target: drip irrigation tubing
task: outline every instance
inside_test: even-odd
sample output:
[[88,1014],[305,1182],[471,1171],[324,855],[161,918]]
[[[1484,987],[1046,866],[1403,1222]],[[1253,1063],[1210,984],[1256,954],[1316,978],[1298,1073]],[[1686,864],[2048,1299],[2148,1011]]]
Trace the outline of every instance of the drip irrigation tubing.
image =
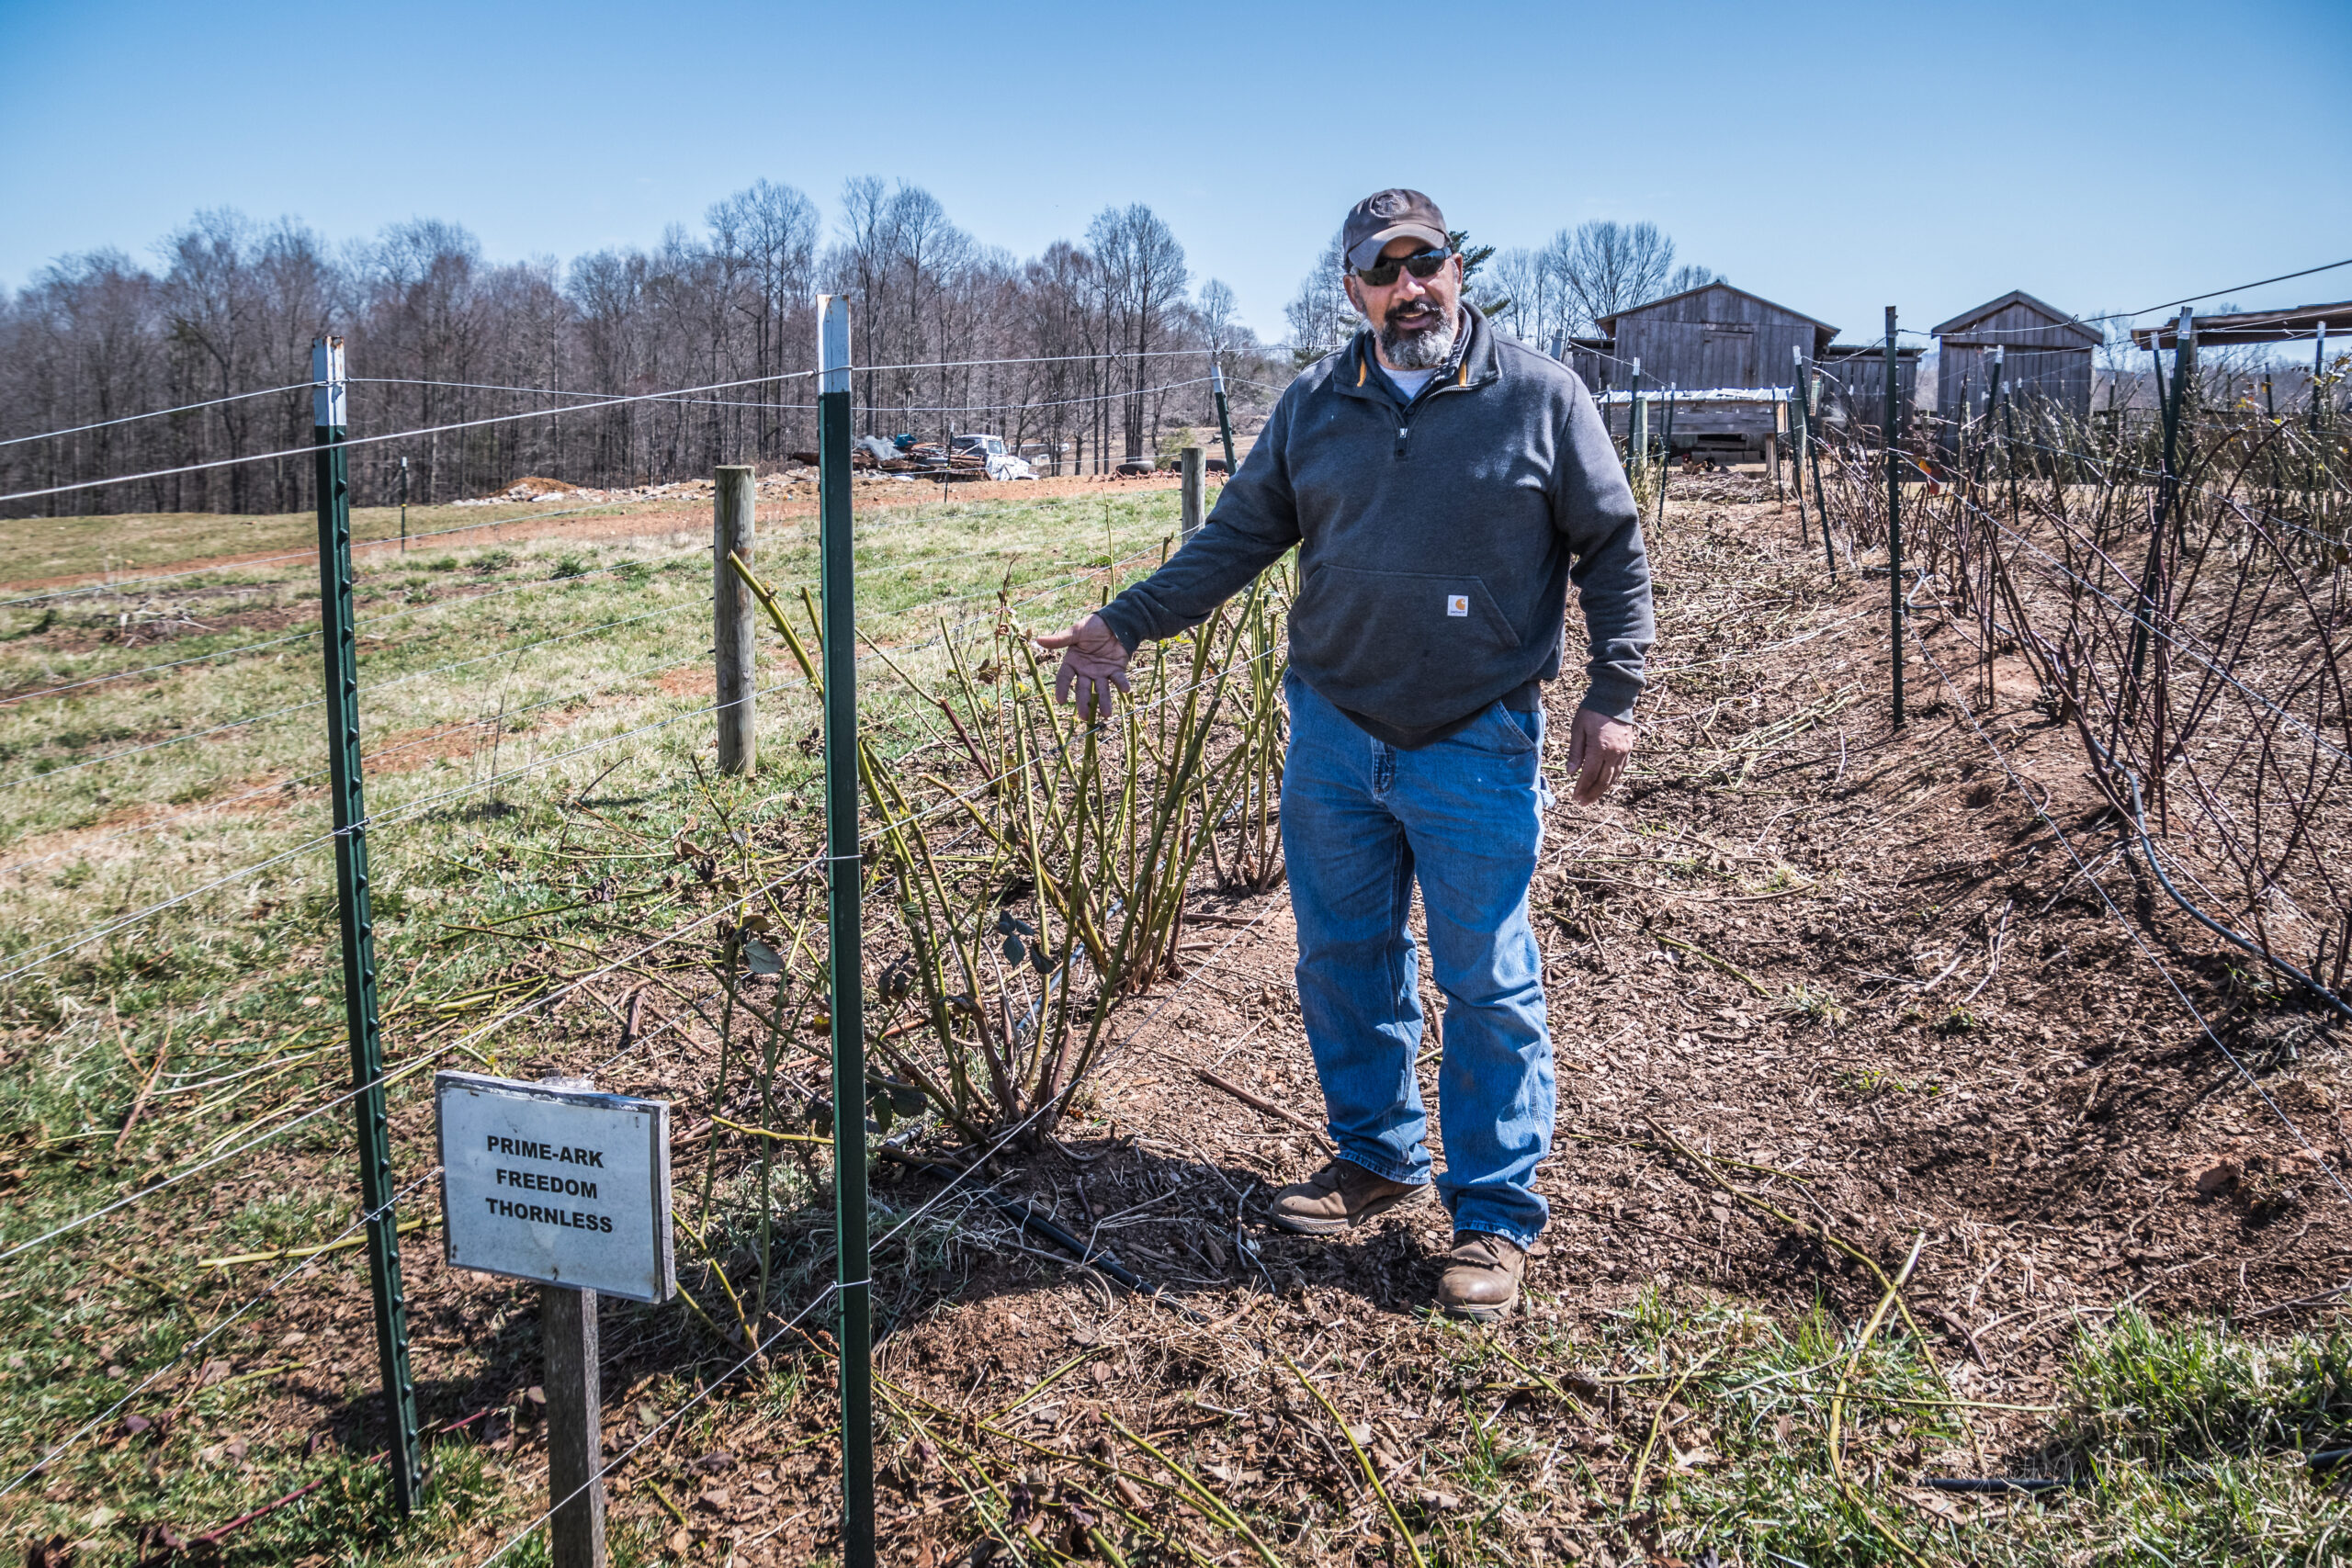
[[2117,921],[2140,954],[2155,969],[2176,998],[2209,1041],[2250,1088],[2346,1201],[2352,1202],[2352,1190],[2259,1081],[2222,1039],[2168,969],[2089,870],[2064,830],[2041,803],[2036,801],[2000,747],[1989,735],[1909,615],[1904,621],[1919,650],[1978,739],[1987,747],[2014,788],[2053,834],[2083,878],[2092,886],[2109,914]]
[[[2121,778],[2128,786],[2132,806],[2128,818],[2145,859],[2165,891],[2186,915],[2313,994],[2324,1006],[2352,1022],[2352,1008],[2334,988],[2209,914],[2177,887],[2164,867],[2159,848],[2146,828],[2143,784],[2139,773],[2110,753],[2085,727],[2078,731],[2102,773]],[[2203,813],[2225,837],[2228,829],[2207,807]],[[1949,624],[1958,624],[1949,606],[1939,604]],[[1918,591],[1916,587],[1912,595],[1906,595],[1906,606]],[[2015,636],[2028,635],[2008,627]]]

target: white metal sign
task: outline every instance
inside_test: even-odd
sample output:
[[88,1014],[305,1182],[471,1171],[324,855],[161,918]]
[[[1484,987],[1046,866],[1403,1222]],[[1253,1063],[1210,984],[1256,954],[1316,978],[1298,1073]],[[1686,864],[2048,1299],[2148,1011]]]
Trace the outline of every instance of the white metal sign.
[[667,1102],[460,1072],[441,1072],[435,1077],[435,1101],[443,1188],[447,1261],[453,1266],[582,1289],[649,1303],[666,1301],[673,1289]]

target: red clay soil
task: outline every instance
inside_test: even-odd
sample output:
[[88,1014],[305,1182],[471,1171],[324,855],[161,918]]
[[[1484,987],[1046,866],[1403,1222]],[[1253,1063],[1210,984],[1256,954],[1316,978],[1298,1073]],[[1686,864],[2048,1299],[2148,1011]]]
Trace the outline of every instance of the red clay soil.
[[[593,503],[587,513],[537,515],[527,513],[473,525],[448,525],[449,531],[413,542],[412,549],[448,547],[452,543],[479,544],[476,535],[490,534],[501,544],[543,538],[606,539],[639,537],[710,525],[709,491],[706,490],[674,500]],[[956,502],[1019,501],[1102,492],[1174,490],[1179,482],[1173,473],[1135,477],[1069,476],[1029,481],[957,480],[944,489],[946,498]],[[941,484],[861,476],[855,483],[858,511],[936,504],[943,497]],[[139,576],[228,569],[260,563],[284,563],[293,571],[302,560],[315,560],[315,552],[277,550],[174,560]],[[759,523],[817,515],[815,484],[795,487],[807,494],[774,501],[764,489],[755,510]],[[0,592],[22,593],[105,582],[105,574],[83,573],[0,582]],[[355,541],[360,568],[381,564],[383,549],[398,547],[398,536]]]

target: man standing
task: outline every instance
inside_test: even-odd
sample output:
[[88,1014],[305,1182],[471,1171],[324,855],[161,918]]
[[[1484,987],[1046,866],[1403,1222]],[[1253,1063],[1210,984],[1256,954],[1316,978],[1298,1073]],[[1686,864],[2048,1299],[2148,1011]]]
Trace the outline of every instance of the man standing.
[[1292,725],[1279,813],[1299,942],[1296,987],[1340,1159],[1273,1198],[1272,1223],[1304,1235],[1337,1234],[1425,1192],[1432,1179],[1415,1063],[1423,1030],[1409,903],[1419,881],[1436,982],[1445,1000],[1438,1093],[1446,1168],[1434,1181],[1455,1231],[1437,1303],[1452,1314],[1491,1322],[1516,1303],[1527,1252],[1548,1217],[1532,1179],[1550,1148],[1555,1094],[1539,952],[1526,903],[1550,794],[1538,771],[1544,730],[1539,684],[1561,673],[1566,587],[1577,585],[1589,645],[1589,683],[1568,742],[1576,801],[1597,801],[1624,768],[1653,623],[1648,568],[1636,511],[1606,427],[1584,386],[1566,367],[1500,333],[1463,299],[1463,269],[1437,206],[1419,192],[1391,188],[1351,209],[1342,236],[1348,297],[1369,328],[1293,381],[1203,529],[1156,573],[1042,647],[1063,649],[1057,693],[1106,710],[1136,646],[1195,626],[1295,545],[1301,550],[1285,691]]

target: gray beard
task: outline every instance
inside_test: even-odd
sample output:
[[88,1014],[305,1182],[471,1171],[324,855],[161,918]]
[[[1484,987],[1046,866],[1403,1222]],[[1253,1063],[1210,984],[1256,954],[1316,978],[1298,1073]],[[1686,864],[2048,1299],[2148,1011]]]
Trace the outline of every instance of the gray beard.
[[1382,355],[1389,365],[1400,370],[1433,369],[1444,364],[1453,349],[1460,326],[1458,314],[1444,315],[1442,325],[1421,332],[1404,332],[1384,322],[1377,330],[1377,339]]

